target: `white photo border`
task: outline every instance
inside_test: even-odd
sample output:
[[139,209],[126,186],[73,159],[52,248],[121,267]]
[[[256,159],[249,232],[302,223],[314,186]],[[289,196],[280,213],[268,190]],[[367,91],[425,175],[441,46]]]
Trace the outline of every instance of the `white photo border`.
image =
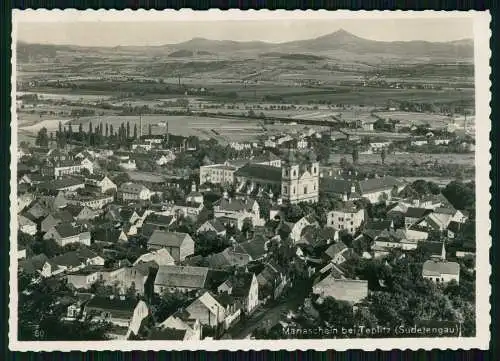
[[490,283],[491,267],[489,257],[491,242],[490,202],[491,198],[490,161],[490,136],[491,126],[490,113],[491,87],[490,74],[490,12],[470,11],[466,12],[454,11],[350,11],[252,10],[244,11],[233,9],[225,11],[214,9],[207,11],[194,11],[189,9],[156,11],[136,10],[59,10],[12,10],[12,49],[11,100],[16,98],[16,43],[18,22],[91,21],[151,21],[155,20],[186,21],[251,20],[316,19],[347,19],[440,18],[472,18],[474,23],[475,108],[476,114],[476,148],[475,153],[476,175],[476,241],[478,245],[476,256],[476,336],[456,338],[392,338],[376,339],[256,340],[146,341],[17,341],[18,296],[17,273],[18,266],[17,253],[17,178],[17,119],[15,102],[11,101],[11,145],[10,212],[9,319],[9,350],[14,351],[87,351],[91,350],[130,351],[151,350],[155,351],[198,350],[210,351],[223,350],[314,350],[321,351],[330,350],[343,351],[353,349],[361,349],[365,351],[403,349],[417,350],[446,349],[457,350],[480,349],[485,350],[489,348],[490,339],[491,309],[490,303],[491,287]]

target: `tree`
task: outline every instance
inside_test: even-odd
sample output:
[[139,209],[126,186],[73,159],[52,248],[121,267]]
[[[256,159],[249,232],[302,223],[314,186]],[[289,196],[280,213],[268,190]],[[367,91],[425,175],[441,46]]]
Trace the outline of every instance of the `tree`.
[[295,204],[292,204],[285,208],[285,217],[287,221],[292,222],[296,222],[304,216],[304,214],[302,208]]
[[[372,205],[371,209],[372,215],[373,218],[380,219],[385,219],[387,216],[387,207],[385,201],[385,199],[382,199],[381,201],[377,203]],[[383,193],[382,192],[381,197]]]
[[253,224],[251,219],[249,218],[248,218],[244,220],[243,223],[241,230],[242,234],[245,234],[248,238],[248,233],[252,231],[253,229]]
[[347,169],[348,165],[348,163],[345,157],[342,157],[340,160],[340,168],[343,170]]
[[354,146],[352,153],[353,163],[355,165],[359,164],[358,163],[359,157],[359,151],[357,147],[358,146]]
[[110,130],[110,136],[113,137],[115,133],[114,132],[113,126],[111,123],[109,128]]
[[130,123],[131,122],[127,121],[126,126],[126,139],[129,139],[130,137]]
[[92,133],[93,131],[93,126],[91,121],[89,121],[88,130],[88,132],[89,138]]
[[179,292],[165,292],[159,297],[157,296],[153,298],[153,316],[158,322],[162,322],[168,317],[174,313],[180,308],[184,306],[189,302],[190,298],[187,293]]
[[48,341],[79,340],[107,340],[106,334],[110,329],[110,324],[106,322],[97,322],[90,316],[70,322],[62,321],[67,309],[60,301],[64,297],[72,297],[72,291],[68,288],[66,283],[60,279],[48,278],[44,278],[36,282],[32,282],[32,277],[22,272],[18,273],[18,285],[19,289],[18,298],[18,336],[20,340],[27,341],[39,341],[44,340]]
[[148,135],[151,136],[152,134],[152,126],[150,122],[148,125]]
[[105,128],[105,137],[108,138],[109,134],[109,127],[108,123],[106,123]]
[[137,139],[137,133],[138,135],[137,130],[137,124],[134,124],[133,137],[133,139]]
[[58,255],[62,253],[63,252],[62,247],[59,246],[53,239],[49,239],[45,240],[41,239],[43,240],[39,240],[35,241],[32,245],[32,249],[34,254],[44,254],[48,257],[50,258]]
[[334,325],[339,328],[351,328],[354,324],[354,318],[353,309],[351,305],[347,302],[335,300],[334,298],[330,297],[326,297],[322,303],[315,306],[320,314],[320,319],[324,322],[326,322],[330,325]]
[[43,147],[48,147],[49,143],[49,137],[48,139],[47,129],[44,127],[42,127],[39,131],[35,140],[35,144],[38,146]]
[[73,133],[72,126],[70,122],[68,129],[68,135],[69,139],[72,139]]
[[383,165],[385,164],[386,155],[386,151],[385,148],[382,148],[380,155],[381,156],[381,160]]
[[444,188],[442,192],[443,194],[455,208],[469,211],[471,215],[475,213],[471,211],[475,210],[475,182],[470,182],[466,184],[462,182],[458,181],[452,181]]
[[79,128],[78,132],[81,137],[83,134],[83,124],[81,123],[79,124]]

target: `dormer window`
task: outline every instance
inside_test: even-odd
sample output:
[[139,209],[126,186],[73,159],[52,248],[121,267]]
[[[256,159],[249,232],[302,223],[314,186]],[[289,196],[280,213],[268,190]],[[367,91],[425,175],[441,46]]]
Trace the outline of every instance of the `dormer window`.
[[316,174],[317,170],[316,167],[313,167],[313,174]]
[[293,177],[297,176],[296,175],[296,170],[294,170],[293,173]]

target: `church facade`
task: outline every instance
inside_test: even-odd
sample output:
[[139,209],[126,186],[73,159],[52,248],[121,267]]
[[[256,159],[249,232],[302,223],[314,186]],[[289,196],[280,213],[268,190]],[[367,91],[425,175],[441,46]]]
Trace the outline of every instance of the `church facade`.
[[316,158],[315,154],[311,152],[308,156],[306,161],[298,161],[291,152],[287,159],[283,162],[282,167],[281,194],[283,201],[294,204],[304,202],[316,203],[319,199],[319,163]]

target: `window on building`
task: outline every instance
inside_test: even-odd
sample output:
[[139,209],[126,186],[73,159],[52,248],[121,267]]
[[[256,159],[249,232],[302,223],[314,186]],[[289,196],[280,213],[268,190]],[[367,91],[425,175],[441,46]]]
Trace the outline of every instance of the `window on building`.
[[288,192],[288,187],[286,186],[284,186],[283,191],[284,194],[287,194]]
[[308,185],[304,186],[304,194],[307,194],[308,192],[307,186]]
[[287,170],[285,170],[285,177],[288,177],[289,175],[289,171]]
[[297,176],[296,175],[296,170],[294,170],[293,173],[293,177]]
[[317,168],[315,167],[313,167],[313,174],[316,174],[317,170]]
[[294,186],[292,190],[293,194],[295,194],[295,188]]

